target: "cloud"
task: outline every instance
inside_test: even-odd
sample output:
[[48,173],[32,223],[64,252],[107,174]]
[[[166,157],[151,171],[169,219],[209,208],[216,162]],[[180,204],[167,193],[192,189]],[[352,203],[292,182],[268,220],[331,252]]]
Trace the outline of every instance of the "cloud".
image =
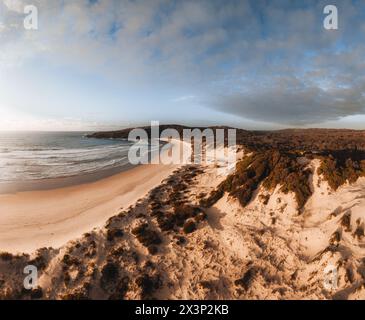
[[95,120],[75,117],[46,117],[32,114],[10,108],[0,107],[0,131],[22,131],[26,130],[37,131],[41,130],[52,131],[75,131],[82,130],[86,131],[103,130],[116,130],[121,128],[131,126],[128,122],[117,121],[101,122]]
[[336,120],[346,116],[365,113],[365,99],[360,88],[342,88],[323,90],[317,86],[281,87],[277,84],[272,87],[253,90],[245,94],[239,94],[239,93],[218,97],[212,103],[218,110],[237,115],[244,118],[281,124],[298,125],[318,124],[325,121]]
[[194,95],[184,95],[186,96],[181,96],[171,100],[173,101],[171,102],[184,102],[189,101],[196,98],[195,97]]
[[0,68],[20,67],[35,60],[40,60],[48,64],[107,77],[136,93],[135,99],[139,100],[140,92],[163,91],[162,96],[176,96],[176,92],[189,92],[189,97],[180,96],[173,101],[203,101],[205,107],[251,120],[285,124],[303,125],[338,119],[346,116],[365,113],[363,92],[365,80],[363,75],[365,50],[362,44],[365,27],[364,4],[339,1],[331,1],[339,7],[339,30],[330,32],[323,29],[323,8],[328,2],[310,0],[305,3],[289,1],[215,1],[211,0],[193,1],[170,1],[166,0],[146,1],[103,0],[95,1],[63,1],[33,0],[39,11],[39,31],[30,32],[23,29],[22,5],[28,4],[25,0],[0,0]]

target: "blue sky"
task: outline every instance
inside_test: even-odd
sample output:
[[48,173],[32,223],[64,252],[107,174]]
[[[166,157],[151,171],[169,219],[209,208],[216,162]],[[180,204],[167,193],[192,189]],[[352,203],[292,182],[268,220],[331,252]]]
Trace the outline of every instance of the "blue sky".
[[[148,0],[143,1],[105,0],[84,0],[66,1],[32,0],[39,12],[39,30],[31,31],[23,29],[23,8],[30,1],[20,0],[0,0],[0,130],[104,130],[149,123],[152,119],[165,123],[178,123],[196,125],[224,124],[251,129],[272,129],[288,127],[336,127],[365,128],[365,61],[365,3],[361,1],[259,1],[188,1]],[[323,28],[323,7],[328,4],[336,4],[339,14],[339,29],[330,31]]]

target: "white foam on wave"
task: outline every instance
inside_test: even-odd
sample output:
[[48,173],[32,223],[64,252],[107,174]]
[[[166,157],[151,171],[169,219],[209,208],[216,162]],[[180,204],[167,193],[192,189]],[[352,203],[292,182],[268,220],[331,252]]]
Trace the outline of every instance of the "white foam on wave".
[[54,148],[49,149],[43,148],[31,148],[24,150],[19,150],[19,148],[0,150],[0,182],[12,182],[28,180],[56,178],[63,177],[69,177],[84,174],[93,173],[128,164],[127,156],[129,148],[129,144],[121,142],[121,144],[102,145],[93,147],[64,149]]

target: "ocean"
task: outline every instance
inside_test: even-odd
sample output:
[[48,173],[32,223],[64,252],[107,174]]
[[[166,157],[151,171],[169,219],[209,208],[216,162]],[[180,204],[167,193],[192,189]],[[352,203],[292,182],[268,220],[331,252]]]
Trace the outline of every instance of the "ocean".
[[112,170],[115,172],[128,166],[128,151],[132,143],[125,140],[95,139],[86,137],[87,132],[0,132],[0,183],[29,183],[34,181],[92,175],[93,174]]

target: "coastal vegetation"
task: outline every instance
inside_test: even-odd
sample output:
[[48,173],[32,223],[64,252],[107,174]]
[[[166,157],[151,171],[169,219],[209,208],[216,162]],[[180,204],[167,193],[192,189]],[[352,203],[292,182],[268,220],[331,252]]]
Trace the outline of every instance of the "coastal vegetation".
[[[261,185],[269,191],[273,191],[279,184],[281,191],[285,193],[294,192],[299,211],[303,208],[312,193],[309,179],[313,172],[299,159],[303,158],[309,160],[320,159],[320,166],[318,172],[334,191],[347,182],[353,183],[360,177],[365,176],[365,131],[341,129],[290,129],[274,131],[250,131],[236,128],[237,146],[250,155],[238,162],[235,172],[231,175],[206,197],[201,198],[201,206],[210,207],[223,196],[225,192],[238,199],[242,206],[246,206],[250,201],[256,189]],[[89,136],[95,138],[116,138],[127,139],[129,132],[133,129],[124,129],[119,131],[95,133]],[[164,215],[158,218],[161,228],[170,230],[175,224],[175,218],[181,224],[178,217],[172,215],[168,216]],[[159,133],[166,129],[175,129],[182,135],[183,130],[190,127],[175,125],[159,125]],[[183,192],[186,185],[176,186],[170,199],[178,204],[179,192]],[[151,136],[151,127],[146,126],[142,128]],[[232,129],[229,127],[208,127],[212,129],[220,128],[225,130]],[[199,127],[201,131],[207,128]],[[265,202],[269,201],[269,195]]]
[[318,172],[334,191],[347,182],[352,183],[356,182],[359,177],[365,176],[365,132],[352,130],[318,129],[309,129],[303,130],[293,129],[289,130],[261,132],[238,130],[238,143],[249,155],[238,162],[235,172],[224,181],[206,198],[202,198],[201,206],[210,207],[223,196],[225,192],[238,199],[242,206],[246,206],[251,200],[255,190],[261,185],[271,193],[278,185],[283,193],[294,192],[299,211],[303,208],[312,193],[309,178],[313,173],[303,160],[319,159],[321,163]]
[[[308,262],[288,246],[286,240],[275,236],[275,228],[283,228],[286,217],[278,215],[283,197],[276,198],[277,211],[264,207],[274,202],[273,191],[294,194],[299,214],[303,209],[314,189],[312,175],[319,173],[321,181],[327,181],[329,188],[335,191],[348,182],[353,183],[360,177],[365,176],[365,148],[362,131],[311,129],[268,132],[238,130],[238,148],[244,152],[233,173],[215,184],[216,176],[211,176],[215,166],[208,167],[189,165],[177,169],[144,197],[128,208],[124,208],[109,219],[102,230],[94,230],[71,242],[61,249],[43,248],[31,255],[14,255],[6,252],[0,253],[0,266],[14,277],[0,277],[0,298],[39,299],[142,299],[154,299],[164,297],[176,298],[175,293],[180,290],[181,280],[188,285],[187,290],[197,297],[216,298],[221,294],[219,280],[209,276],[217,270],[226,270],[227,297],[251,298],[257,283],[275,297],[292,297],[295,293],[304,296],[309,289],[303,286],[296,290],[300,283],[296,277],[298,268],[306,266]],[[365,222],[349,208],[336,207],[330,209],[324,216],[333,225],[328,232],[328,237],[323,243],[323,249],[311,263],[319,270],[318,275],[322,278],[323,272],[316,264],[318,260],[334,254],[345,245],[345,240],[351,239],[355,245],[365,238]],[[22,290],[22,279],[14,275],[22,274],[24,265],[33,264],[38,268],[39,275],[52,282],[52,287],[37,287],[30,291]],[[257,212],[250,209],[251,215],[230,215],[232,209],[222,202],[212,209],[209,208],[225,195],[238,199],[240,205],[234,208],[239,213],[257,196],[256,206],[262,206],[258,216],[251,218]],[[347,273],[346,282],[342,287],[354,285],[361,273],[351,269],[350,262],[342,262]],[[235,249],[247,247],[254,258],[251,264],[237,257]],[[186,278],[186,265],[192,268],[191,278]],[[266,209],[268,216],[262,225],[259,214],[264,215]],[[244,219],[237,226],[233,218]],[[317,294],[324,298],[322,289],[318,289]],[[317,167],[310,164],[313,159],[317,160]]]
[[207,199],[202,199],[201,204],[206,207],[212,206],[218,200],[222,197],[225,192],[228,192],[230,196],[237,198],[242,206],[246,206],[250,201],[256,189],[262,184],[267,190],[272,191],[279,185],[281,191],[285,193],[294,192],[299,210],[303,207],[312,193],[310,187],[308,179],[311,171],[297,161],[296,156],[293,154],[272,150],[274,151],[264,151],[258,152],[246,157],[241,161],[237,165],[235,172],[219,185],[217,189],[212,192]]

